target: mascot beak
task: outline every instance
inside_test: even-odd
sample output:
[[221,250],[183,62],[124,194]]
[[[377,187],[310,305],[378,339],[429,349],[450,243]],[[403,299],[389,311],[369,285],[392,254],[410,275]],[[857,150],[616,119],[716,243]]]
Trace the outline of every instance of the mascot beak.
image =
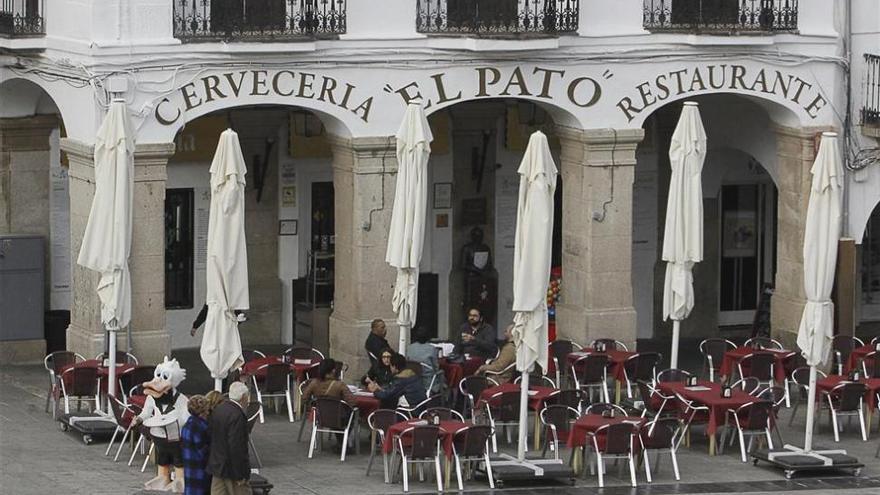
[[142,384],[143,388],[145,394],[151,396],[155,399],[160,397],[166,393],[173,387],[169,380],[165,380],[160,377],[156,377],[152,380]]

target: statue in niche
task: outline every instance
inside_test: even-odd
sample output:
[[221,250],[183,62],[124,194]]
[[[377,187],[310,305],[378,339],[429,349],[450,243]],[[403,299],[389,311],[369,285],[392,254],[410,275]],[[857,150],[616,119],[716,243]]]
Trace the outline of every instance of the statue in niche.
[[494,324],[497,313],[497,274],[492,266],[491,249],[483,242],[484,234],[482,229],[478,227],[473,227],[470,232],[471,241],[462,247],[460,259],[461,266],[465,274],[464,281],[464,297],[461,305],[467,308],[474,307],[479,309],[486,323]]
[[467,272],[468,276],[481,275],[492,271],[491,249],[483,241],[483,231],[478,227],[473,227],[470,232],[471,241],[463,246],[461,252],[461,266]]

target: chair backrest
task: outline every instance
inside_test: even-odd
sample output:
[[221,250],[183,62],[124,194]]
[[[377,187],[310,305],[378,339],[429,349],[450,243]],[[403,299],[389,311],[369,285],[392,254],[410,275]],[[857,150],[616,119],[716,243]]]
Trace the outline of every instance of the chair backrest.
[[[439,394],[428,397],[420,403],[414,405],[410,404],[409,412],[413,417],[417,417],[424,411],[428,409],[442,407],[443,397]],[[398,408],[399,411],[404,408]]]
[[628,423],[617,423],[604,427],[606,434],[605,448],[604,453],[610,455],[624,455],[630,453],[633,447],[632,443],[636,430],[635,425]]
[[660,353],[652,352],[639,353],[629,357],[624,363],[624,368],[628,380],[633,381],[641,380],[652,381],[655,379],[656,371],[656,367],[659,363],[662,357]]
[[862,401],[868,388],[863,383],[849,382],[844,382],[835,387],[832,391],[832,394],[837,396],[838,399],[837,410],[845,412],[856,411],[861,407]]
[[676,383],[683,383],[687,381],[692,375],[687,371],[679,369],[672,368],[663,370],[657,374],[657,382]]
[[367,419],[367,422],[371,430],[376,431],[381,431],[383,435],[387,433],[390,426],[397,423],[408,419],[406,415],[398,411],[389,409],[377,409],[370,414]]
[[664,399],[654,386],[650,382],[643,380],[639,380],[637,383],[640,395],[646,410],[654,414],[659,413],[663,407]]
[[249,402],[245,411],[246,416],[247,420],[247,424],[249,435],[252,431],[259,417],[260,410],[262,409],[262,404],[256,400]]
[[456,453],[461,457],[470,458],[474,458],[483,457],[488,447],[488,440],[492,433],[492,428],[488,425],[473,425],[457,431],[453,436],[452,442]]
[[605,350],[615,350],[628,351],[627,346],[623,343],[615,339],[611,338],[602,338],[593,340],[589,347],[595,349],[598,344],[604,344]]
[[739,388],[749,394],[753,394],[759,390],[760,386],[760,380],[756,377],[752,376],[748,376],[736,382],[731,385],[732,388]]
[[288,364],[280,363],[271,363],[266,365],[265,364],[266,374],[265,379],[262,384],[261,392],[266,393],[276,393],[286,391],[289,384],[288,377],[291,372],[291,368]]
[[771,338],[767,337],[754,337],[747,340],[744,344],[747,347],[751,347],[757,349],[763,348],[770,349],[782,350],[784,349],[781,343]]
[[[803,387],[807,387],[809,385],[809,381],[810,367],[803,366],[805,367],[799,367],[793,370],[791,374],[792,381]],[[817,369],[817,378],[823,378],[826,376],[825,373]]]
[[509,392],[501,392],[494,395],[492,399],[496,398],[499,400],[499,404],[496,410],[496,415],[495,420],[503,422],[518,421],[520,408],[520,391],[511,391]]
[[155,366],[149,365],[139,365],[134,368],[128,373],[119,378],[130,388],[152,380],[155,374]]
[[324,358],[324,354],[316,349],[308,347],[293,347],[284,351],[283,356],[287,362],[291,363],[308,360],[313,363],[321,362]]
[[436,416],[439,421],[464,421],[463,416],[458,411],[445,407],[430,407],[425,409],[419,414],[419,418],[426,419],[431,423]]
[[82,356],[72,351],[55,351],[46,356],[44,360],[44,365],[46,369],[54,372],[56,376],[61,374],[61,370],[65,367],[85,360]]
[[126,405],[115,396],[111,395],[108,398],[113,413],[116,420],[117,424],[123,428],[128,428],[132,420],[137,414],[134,409]]
[[871,378],[880,378],[880,352],[876,351],[871,351],[862,358],[861,365],[865,374]]
[[65,389],[68,396],[84,397],[97,395],[98,389],[98,373],[96,368],[90,367],[79,367],[67,370],[62,376],[65,381]]
[[658,418],[650,422],[642,424],[638,431],[640,441],[645,449],[668,449],[673,446],[675,437],[681,424],[680,419],[672,417],[666,417],[664,418]]
[[247,363],[257,359],[264,358],[266,357],[264,353],[258,350],[252,349],[242,349],[242,357],[245,363]]
[[543,424],[553,426],[558,434],[567,433],[571,428],[571,423],[578,418],[580,414],[578,410],[568,406],[562,405],[549,405],[540,411],[540,418]]
[[773,354],[765,352],[755,352],[748,355],[743,358],[741,364],[744,370],[746,363],[749,369],[746,376],[757,378],[762,381],[772,380],[774,378],[773,369],[776,360]]
[[432,458],[438,455],[438,451],[439,427],[434,425],[421,425],[408,428],[401,433],[401,436],[410,436],[410,442],[403,441],[401,448],[404,454],[410,459],[417,459]]
[[[545,375],[539,374],[541,373],[535,374],[533,372],[529,374],[529,386],[543,386],[547,387],[556,388],[556,384],[553,379]],[[514,384],[519,384],[522,380],[522,374],[517,374],[513,381]],[[516,366],[514,362],[512,366]]]
[[558,405],[570,407],[575,409],[581,412],[583,404],[587,401],[586,395],[583,390],[577,389],[566,389],[562,390],[558,390],[550,394],[545,402],[547,405]]
[[615,404],[609,403],[593,403],[586,408],[585,414],[596,414],[600,415],[607,411],[613,411],[613,414],[617,416],[626,416],[626,411],[622,407]]
[[323,397],[315,398],[315,420],[320,427],[336,430],[343,430],[348,427],[353,412],[353,408],[341,400]]
[[567,357],[570,353],[580,349],[575,343],[569,340],[555,340],[549,344],[550,357],[556,360],[558,366],[564,366],[566,362]]
[[774,406],[774,410],[778,411],[780,407],[785,401],[786,392],[784,387],[778,386],[774,386],[761,390],[757,395],[759,398],[771,402]]
[[700,351],[706,361],[711,363],[712,369],[719,370],[722,364],[724,355],[728,350],[735,349],[736,345],[732,342],[726,339],[718,338],[709,338],[702,341],[699,346]]
[[739,407],[736,413],[740,420],[740,424],[743,429],[750,430],[760,430],[768,427],[769,420],[773,413],[774,404],[769,401],[763,400],[751,402]]
[[[126,364],[137,365],[139,364],[138,360],[135,356],[130,353],[123,351],[116,351],[115,355],[117,364]],[[108,354],[102,352],[94,358],[100,362],[102,362]]]
[[472,396],[475,402],[480,396],[484,390],[490,387],[490,383],[488,378],[484,376],[469,376],[461,380],[459,384],[459,388],[462,394]]
[[580,383],[595,383],[604,381],[606,377],[606,370],[609,362],[607,354],[589,354],[579,358],[572,364],[575,374]]

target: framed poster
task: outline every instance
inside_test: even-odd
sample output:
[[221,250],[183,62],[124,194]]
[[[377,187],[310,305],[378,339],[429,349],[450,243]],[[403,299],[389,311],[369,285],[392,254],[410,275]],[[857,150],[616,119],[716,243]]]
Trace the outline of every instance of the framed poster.
[[448,209],[452,207],[452,183],[434,183],[433,209]]
[[288,220],[279,220],[279,235],[282,236],[293,235],[297,235],[298,225],[298,221],[295,219],[290,219]]

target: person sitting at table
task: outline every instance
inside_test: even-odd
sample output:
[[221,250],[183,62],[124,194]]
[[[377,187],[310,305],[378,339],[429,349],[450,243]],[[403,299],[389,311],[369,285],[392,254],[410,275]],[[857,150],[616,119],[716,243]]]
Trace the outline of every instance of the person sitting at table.
[[427,391],[435,375],[438,377],[434,381],[434,386],[431,392],[438,392],[441,388],[444,382],[443,370],[439,370],[438,349],[429,343],[430,336],[427,330],[423,327],[415,327],[412,332],[412,343],[407,347],[406,355],[409,360],[421,363],[427,367],[423,369],[422,377],[423,385]]
[[512,338],[512,331],[515,325],[511,324],[505,330],[504,335],[506,340],[500,351],[498,357],[488,364],[481,365],[476,372],[477,375],[482,375],[488,372],[493,372],[489,376],[500,384],[509,383],[512,379],[514,375],[514,368],[506,369],[512,364],[516,363],[516,348]]
[[467,321],[460,326],[460,333],[453,353],[460,355],[469,354],[479,356],[483,358],[489,358],[494,356],[497,350],[495,329],[489,324],[484,322],[482,315],[479,309],[474,307],[469,309],[467,315]]
[[374,319],[371,323],[371,331],[366,340],[364,346],[367,352],[371,362],[371,365],[375,365],[380,356],[380,353],[385,349],[391,347],[386,338],[387,331],[385,322],[381,319]]
[[365,385],[369,381],[373,381],[381,386],[385,386],[391,383],[394,375],[390,368],[390,364],[391,358],[395,353],[391,348],[383,348],[378,355],[379,360],[372,365],[370,369],[364,377],[362,381]]
[[307,405],[314,398],[332,398],[341,400],[352,406],[356,404],[355,399],[353,395],[346,384],[338,379],[336,373],[337,363],[334,359],[328,358],[321,361],[317,369],[317,377],[309,381],[303,390],[303,399]]
[[390,385],[383,387],[372,381],[368,380],[367,387],[381,403],[382,408],[395,409],[398,405],[401,397],[405,398],[408,405],[412,407],[426,400],[426,393],[420,377],[414,372],[406,367],[406,358],[399,354],[393,354],[391,358],[390,368],[394,375],[394,379]]

